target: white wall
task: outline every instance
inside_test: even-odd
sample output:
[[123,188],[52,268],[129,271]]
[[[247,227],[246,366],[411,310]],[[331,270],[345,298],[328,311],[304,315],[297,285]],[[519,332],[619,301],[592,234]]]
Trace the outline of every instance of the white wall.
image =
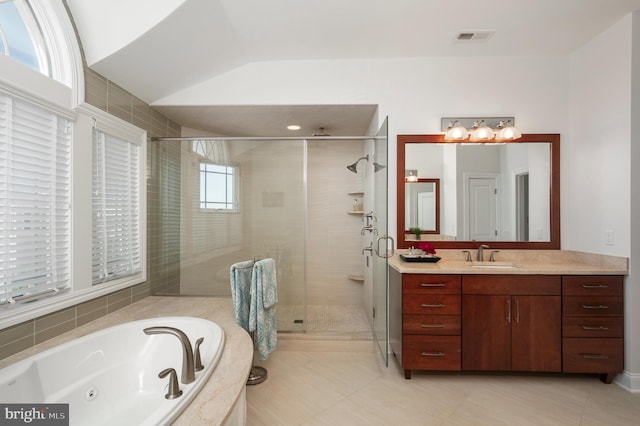
[[[640,334],[638,330],[640,314],[640,292],[637,288],[638,260],[631,257],[634,231],[637,251],[638,232],[636,228],[640,221],[632,211],[632,199],[637,205],[639,194],[638,177],[632,180],[632,146],[632,122],[638,122],[638,81],[634,81],[632,73],[640,71],[640,56],[632,51],[632,41],[640,42],[639,15],[628,16],[572,54],[570,58],[570,140],[564,151],[568,157],[563,163],[563,175],[569,182],[570,190],[563,195],[563,218],[571,217],[571,222],[563,221],[564,239],[563,248],[598,253],[630,257],[630,273],[625,282],[625,374],[617,379],[625,386],[640,392]],[[612,245],[606,245],[605,233],[613,230],[614,240]],[[633,151],[637,161],[640,153],[636,147]],[[635,91],[635,105],[631,96]]]

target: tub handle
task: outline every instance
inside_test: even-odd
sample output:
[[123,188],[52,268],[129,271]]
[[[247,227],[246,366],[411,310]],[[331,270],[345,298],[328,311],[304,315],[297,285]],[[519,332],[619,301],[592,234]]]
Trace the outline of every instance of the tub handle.
[[200,337],[202,338],[197,339],[195,343],[194,353],[195,361],[195,371],[200,371],[204,369],[204,367],[201,361],[200,346],[204,339],[204,337]]
[[168,392],[165,396],[166,399],[174,399],[179,397],[183,394],[179,387],[176,370],[172,368],[167,368],[159,373],[158,378],[165,378],[168,374],[169,376]]

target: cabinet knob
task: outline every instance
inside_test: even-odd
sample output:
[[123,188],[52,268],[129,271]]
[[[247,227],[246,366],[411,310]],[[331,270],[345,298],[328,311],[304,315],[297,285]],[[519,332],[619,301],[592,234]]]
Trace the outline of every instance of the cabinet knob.
[[582,325],[583,330],[607,330],[610,328],[601,325],[599,326],[592,326]]
[[421,324],[421,328],[445,328],[444,324]]
[[601,289],[608,288],[608,285],[602,284],[591,285],[587,284],[582,284],[582,287],[586,289]]
[[444,287],[447,285],[444,283],[420,283],[421,287]]
[[446,356],[446,354],[442,352],[422,352],[421,354],[422,356],[439,357]]
[[422,304],[421,307],[426,308],[443,308],[446,306],[443,304]]

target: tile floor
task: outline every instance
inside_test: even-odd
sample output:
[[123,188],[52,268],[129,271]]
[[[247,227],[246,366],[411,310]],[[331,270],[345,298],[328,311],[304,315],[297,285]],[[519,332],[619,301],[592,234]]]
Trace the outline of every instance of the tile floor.
[[405,380],[395,360],[390,358],[389,368],[385,368],[373,341],[348,340],[309,339],[283,335],[279,340],[278,349],[264,362],[256,362],[268,369],[268,379],[261,384],[247,387],[247,425],[289,426],[294,425],[509,425],[640,425],[640,394],[630,394],[615,384],[603,385],[597,378],[578,375],[564,376],[501,374],[462,374],[414,372],[412,380]]

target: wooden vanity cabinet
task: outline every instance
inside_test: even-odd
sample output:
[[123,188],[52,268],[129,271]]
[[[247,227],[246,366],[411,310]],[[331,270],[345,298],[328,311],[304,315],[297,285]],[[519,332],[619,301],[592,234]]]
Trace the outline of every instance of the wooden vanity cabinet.
[[623,276],[563,276],[563,316],[562,320],[563,346],[563,372],[576,373],[600,373],[601,381],[610,384],[614,376],[622,371],[624,366],[623,293]]
[[392,287],[390,294],[390,304],[393,318],[394,305],[396,312],[401,306],[401,323],[393,325],[390,321],[390,340],[393,353],[400,362],[406,379],[411,379],[411,370],[437,370],[460,371],[461,328],[460,275],[405,274],[400,277],[389,276]]
[[623,291],[623,276],[611,276],[491,274],[403,274],[390,267],[389,276],[389,333],[391,350],[403,367],[405,378],[410,379],[412,370],[524,371],[582,373],[598,373],[603,382],[610,383],[615,375],[623,371],[624,338]]
[[462,370],[561,372],[562,368],[561,309],[561,277],[549,275],[462,275]]

